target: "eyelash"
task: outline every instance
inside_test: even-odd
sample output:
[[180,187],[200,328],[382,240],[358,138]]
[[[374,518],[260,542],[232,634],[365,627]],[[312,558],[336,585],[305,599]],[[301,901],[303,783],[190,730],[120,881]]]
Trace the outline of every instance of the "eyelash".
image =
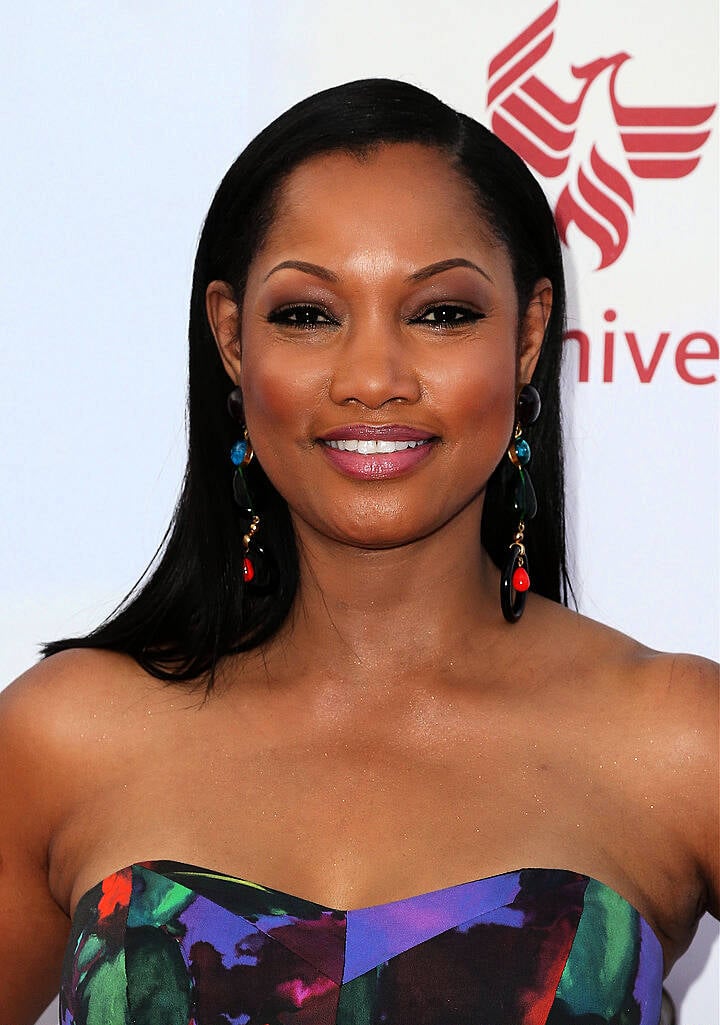
[[[318,328],[339,326],[338,321],[326,310],[316,304],[297,304],[279,308],[271,312],[267,317],[268,322],[276,323],[299,330],[314,330]],[[434,330],[453,330],[473,323],[484,318],[484,314],[458,304],[450,303],[439,303],[428,307],[415,317],[411,318],[409,323],[424,323]],[[452,321],[424,320],[431,312],[437,315],[438,311],[449,311],[453,314],[462,314],[461,319]],[[325,322],[312,321],[308,322],[293,321],[289,318],[293,315],[298,316],[302,314],[308,316],[320,316],[327,318]]]
[[[439,303],[428,307],[417,316],[411,319],[410,323],[425,323],[435,330],[454,329],[470,325],[484,318],[485,314],[459,304],[449,303]],[[422,319],[433,313],[437,314],[440,310],[462,315],[461,319],[452,321],[425,321]]]
[[[268,322],[274,323],[301,330],[313,330],[319,327],[330,326],[338,326],[338,322],[330,315],[328,311],[315,304],[296,304],[278,308],[267,315]],[[290,320],[291,315],[298,315],[302,313],[318,315],[326,318],[327,323],[310,323]]]

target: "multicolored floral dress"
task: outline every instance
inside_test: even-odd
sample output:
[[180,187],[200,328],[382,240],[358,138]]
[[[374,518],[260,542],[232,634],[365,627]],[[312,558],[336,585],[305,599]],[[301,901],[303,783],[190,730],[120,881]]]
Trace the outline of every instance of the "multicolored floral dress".
[[380,905],[346,911],[327,907],[239,878],[172,861],[146,861],[115,872],[84,895],[77,906],[65,958],[60,1003],[60,1025],[659,1025],[663,966],[662,947],[648,924],[626,900],[597,880],[569,871],[532,868],[482,879]]

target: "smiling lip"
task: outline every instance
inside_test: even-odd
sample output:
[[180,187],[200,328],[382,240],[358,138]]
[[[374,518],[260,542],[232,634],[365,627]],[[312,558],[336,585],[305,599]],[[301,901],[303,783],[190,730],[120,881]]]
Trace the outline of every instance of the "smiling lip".
[[435,437],[431,432],[420,430],[404,425],[392,424],[380,425],[358,424],[349,424],[330,430],[320,437],[320,441],[339,440],[365,440],[414,441],[428,440]]
[[[427,458],[435,448],[437,437],[428,432],[402,425],[368,425],[356,424],[328,431],[320,440],[323,453],[336,469],[348,476],[364,480],[380,480],[397,477],[410,471]],[[410,443],[406,447],[391,451],[356,451],[359,445],[365,448],[372,442],[384,443],[383,448],[389,443]],[[352,451],[330,446],[329,442],[339,443],[344,441],[354,443]]]

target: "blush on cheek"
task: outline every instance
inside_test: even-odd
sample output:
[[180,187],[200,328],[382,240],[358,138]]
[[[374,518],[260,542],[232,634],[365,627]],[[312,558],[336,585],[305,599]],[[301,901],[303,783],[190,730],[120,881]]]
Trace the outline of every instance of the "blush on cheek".
[[278,375],[256,374],[249,378],[248,384],[243,389],[245,400],[245,407],[249,429],[251,422],[256,428],[263,427],[263,434],[269,425],[279,426],[286,421],[294,421],[291,382]]
[[295,475],[301,473],[300,465],[294,470],[292,464],[295,456],[299,454],[306,437],[310,441],[309,417],[315,405],[315,392],[307,390],[302,381],[302,370],[295,374],[287,359],[281,367],[275,359],[251,359],[243,363],[241,381],[245,403],[245,413],[248,432],[258,461],[275,487],[286,497],[285,491]]
[[463,420],[478,438],[478,452],[491,460],[496,453],[495,465],[500,461],[512,436],[515,419],[515,391],[514,372],[484,375],[481,379],[474,380],[462,394],[463,402],[456,408],[456,416]]
[[295,376],[288,365],[282,366],[282,362],[272,353],[268,353],[266,359],[256,350],[256,346],[248,345],[242,365],[241,381],[249,430],[251,423],[256,424],[256,434],[261,425],[264,433],[267,429],[266,420],[271,424],[284,421],[293,417],[293,408],[297,403],[297,393]]

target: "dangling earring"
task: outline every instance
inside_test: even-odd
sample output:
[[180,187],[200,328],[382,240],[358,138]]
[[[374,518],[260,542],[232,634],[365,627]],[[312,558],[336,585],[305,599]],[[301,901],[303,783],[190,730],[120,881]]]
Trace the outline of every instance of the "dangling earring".
[[509,622],[514,623],[521,617],[530,585],[529,567],[524,543],[525,521],[533,518],[537,511],[537,499],[527,467],[531,457],[530,445],[522,435],[523,429],[537,420],[541,406],[539,392],[531,385],[524,385],[518,396],[516,410],[516,422],[512,441],[506,454],[518,471],[514,492],[514,509],[519,515],[519,522],[512,542],[509,547],[509,555],[501,576],[501,604],[504,617]]
[[[228,410],[231,416],[242,424],[243,437],[232,445],[229,458],[235,467],[233,478],[233,496],[243,515],[248,521],[248,526],[242,540],[244,548],[243,569],[243,580],[247,583],[252,582],[256,575],[256,568],[249,553],[250,545],[259,527],[260,519],[255,510],[243,472],[243,468],[249,465],[254,455],[252,446],[244,420],[244,409],[241,389],[237,386],[228,397]],[[262,557],[262,549],[256,546],[257,553]]]

